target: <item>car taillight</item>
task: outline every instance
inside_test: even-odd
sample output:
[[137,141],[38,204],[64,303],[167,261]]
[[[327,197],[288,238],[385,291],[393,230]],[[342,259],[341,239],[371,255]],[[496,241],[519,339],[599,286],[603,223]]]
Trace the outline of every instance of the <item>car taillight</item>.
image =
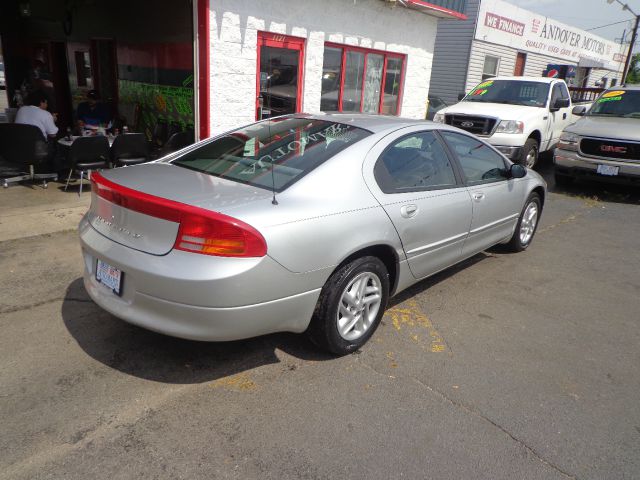
[[267,247],[264,237],[253,227],[235,218],[216,212],[159,197],[128,188],[110,181],[97,172],[91,175],[92,191],[99,196],[112,203],[134,211],[180,224],[174,248],[183,251],[216,256],[245,257],[261,257],[266,255]]
[[258,257],[266,255],[266,244],[261,235],[251,227],[247,225],[242,225],[236,220],[230,217],[222,218],[214,218],[191,214],[187,214],[182,217],[175,247],[176,249],[209,255]]

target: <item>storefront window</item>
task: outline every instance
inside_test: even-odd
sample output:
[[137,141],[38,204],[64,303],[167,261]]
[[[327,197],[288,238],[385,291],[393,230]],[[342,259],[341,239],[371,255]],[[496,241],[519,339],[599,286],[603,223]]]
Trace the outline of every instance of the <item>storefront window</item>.
[[322,85],[321,111],[332,111],[378,113],[397,114],[399,109],[399,98],[404,57],[400,55],[347,46],[325,45]]
[[369,54],[367,58],[367,62],[364,89],[363,111],[367,113],[377,113],[379,110],[383,68],[384,64],[384,58],[382,55],[374,54]]
[[387,61],[385,78],[383,103],[381,113],[388,114],[395,114],[398,110],[398,101],[402,71],[402,59],[398,58],[388,58]]
[[325,47],[323,68],[322,85],[321,111],[339,111],[339,96],[342,67],[342,50],[337,48]]
[[364,53],[353,51],[348,51],[346,55],[346,64],[344,86],[342,92],[343,96],[342,107],[342,111],[360,111],[361,98],[364,69]]

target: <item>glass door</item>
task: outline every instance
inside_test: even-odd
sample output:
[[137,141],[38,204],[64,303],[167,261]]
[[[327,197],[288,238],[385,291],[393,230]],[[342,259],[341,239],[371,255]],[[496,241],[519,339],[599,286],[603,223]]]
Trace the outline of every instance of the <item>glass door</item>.
[[286,114],[301,112],[303,65],[304,39],[278,34],[259,32],[258,37],[258,69],[256,111],[256,119],[263,119]]

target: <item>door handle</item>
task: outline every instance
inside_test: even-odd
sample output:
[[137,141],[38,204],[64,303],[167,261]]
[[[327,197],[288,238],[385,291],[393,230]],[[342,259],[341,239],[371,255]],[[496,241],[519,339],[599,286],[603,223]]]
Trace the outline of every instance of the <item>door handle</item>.
[[472,194],[472,198],[476,201],[478,202],[484,199],[485,198],[485,194],[481,192],[475,192]]
[[563,120],[567,118],[567,113],[564,113],[563,116]]
[[400,210],[401,214],[402,217],[406,218],[410,218],[416,215],[418,211],[418,206],[413,204],[409,204],[411,205],[406,205],[402,206]]

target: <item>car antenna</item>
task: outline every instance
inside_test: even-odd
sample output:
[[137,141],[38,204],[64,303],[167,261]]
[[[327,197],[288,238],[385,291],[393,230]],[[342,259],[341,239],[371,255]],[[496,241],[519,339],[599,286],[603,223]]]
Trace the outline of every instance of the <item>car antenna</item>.
[[[272,166],[271,170],[272,184],[272,204],[277,205],[279,204],[276,198],[275,176],[274,172],[275,168],[275,159],[271,156],[271,162]],[[268,76],[267,78],[267,95],[269,99],[269,106],[271,107],[270,103],[271,101],[270,88],[270,84]],[[271,126],[271,118],[267,118],[268,133],[270,142],[272,141],[270,124]],[[268,65],[271,66],[271,52],[269,52],[268,59]],[[264,98],[263,100],[263,106],[264,104]],[[271,108],[270,111],[271,114]]]

